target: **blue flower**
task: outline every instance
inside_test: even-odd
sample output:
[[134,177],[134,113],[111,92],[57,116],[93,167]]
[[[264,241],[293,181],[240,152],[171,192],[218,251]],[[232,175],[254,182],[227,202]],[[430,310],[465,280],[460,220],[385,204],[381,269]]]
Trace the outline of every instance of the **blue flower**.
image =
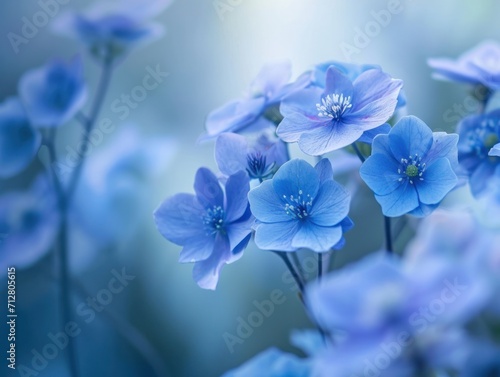
[[493,90],[500,90],[500,45],[494,41],[485,41],[465,53],[455,60],[443,58],[428,59],[429,66],[435,70],[434,77],[441,79],[460,82],[477,85],[481,84]]
[[343,243],[343,232],[353,225],[348,217],[350,197],[346,190],[333,180],[333,174],[329,160],[323,160],[314,168],[303,160],[295,159],[284,164],[278,171],[271,180],[265,181],[249,193],[250,206],[253,214],[257,220],[255,243],[260,249],[291,252],[303,248],[311,249],[316,252],[326,252]]
[[284,118],[277,130],[278,136],[287,142],[298,142],[300,149],[304,152],[311,155],[320,155],[346,146],[358,140],[364,132],[378,127],[385,123],[393,114],[397,104],[397,100],[403,81],[393,79],[385,73],[377,69],[372,69],[364,72],[353,81],[332,65],[326,72],[326,84],[324,89],[313,86],[290,95],[283,101],[280,110]]
[[194,187],[196,195],[186,194],[178,194],[164,201],[154,213],[156,224],[159,231],[165,238],[174,243],[183,246],[180,256],[179,263],[194,262],[193,277],[201,288],[210,289],[215,289],[218,281],[220,271],[224,264],[229,264],[240,258],[251,237],[251,227],[254,221],[249,208],[247,196],[249,189],[248,175],[242,171],[230,176],[227,180],[224,192],[214,173],[206,168],[201,168],[197,171]]
[[59,126],[73,118],[80,109],[84,106],[87,96],[87,90],[83,75],[83,67],[81,58],[77,56],[73,60],[68,63],[59,60],[55,60],[45,66],[29,71],[23,75],[19,83],[19,94],[31,123],[34,127],[55,127]]
[[59,226],[59,213],[55,194],[44,176],[39,176],[28,190],[20,192],[13,192],[7,193],[0,197],[0,269],[5,272],[8,266],[14,266],[18,268],[25,268],[29,267],[41,259],[50,249],[58,232]]
[[385,216],[397,217],[408,213],[417,216],[424,216],[430,213],[457,184],[457,177],[453,169],[456,165],[458,134],[433,133],[424,122],[413,116],[407,116],[402,118],[392,129],[388,135],[380,135],[375,138],[372,147],[372,154],[361,167],[360,172],[362,178],[375,194]]
[[495,175],[500,175],[500,158],[496,156],[495,147],[500,140],[500,110],[496,110],[486,114],[472,115],[465,118],[458,124],[458,131],[460,138],[458,145],[458,158],[461,166],[469,176],[469,182],[473,195],[477,196],[483,192],[487,185],[489,178]]
[[287,84],[291,76],[291,65],[289,61],[279,63],[266,65],[261,70],[250,86],[249,93],[243,98],[232,101],[213,111],[207,116],[206,127],[207,133],[206,138],[214,137],[224,132],[245,132],[261,130],[266,128],[275,126],[282,118],[279,112],[279,103],[284,97],[297,89],[297,84]]
[[275,348],[271,348],[259,354],[238,368],[227,372],[221,376],[224,377],[253,377],[257,376],[262,377],[306,377],[310,376],[311,369],[309,361],[306,359],[302,359],[292,354],[285,353]]
[[[313,359],[313,375],[323,376],[340,375],[414,376],[421,367],[455,368],[463,364],[463,356],[468,347],[461,326],[479,313],[487,297],[483,292],[485,287],[475,274],[467,269],[431,260],[413,269],[406,267],[400,259],[382,252],[370,256],[324,278],[322,282],[309,285],[305,297],[314,318],[336,341]],[[376,371],[366,372],[372,368]]]
[[21,104],[17,98],[9,98],[0,105],[0,178],[7,178],[19,173],[28,166],[36,154],[40,146],[41,138],[39,131],[32,128],[27,118],[24,110]]
[[232,133],[223,133],[217,139],[215,146],[215,157],[219,168],[222,173],[228,176],[233,174],[241,170],[246,171],[251,179],[256,179],[263,180],[274,174],[279,167],[288,160],[288,152],[285,144],[279,139],[273,140],[264,133],[250,146],[246,138],[240,135]]
[[128,0],[120,3],[105,2],[96,4],[86,11],[81,13],[67,12],[57,19],[54,25],[54,30],[59,34],[79,40],[86,45],[94,56],[104,60],[117,57],[125,52],[130,48],[157,38],[163,34],[164,29],[161,25],[150,22],[149,19],[160,13],[170,4],[171,0],[148,1]]

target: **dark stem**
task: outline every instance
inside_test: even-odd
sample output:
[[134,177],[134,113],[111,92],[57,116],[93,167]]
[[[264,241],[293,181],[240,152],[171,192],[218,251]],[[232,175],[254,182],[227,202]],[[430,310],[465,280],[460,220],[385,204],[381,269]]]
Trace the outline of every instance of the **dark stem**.
[[385,234],[386,248],[388,252],[389,253],[393,253],[392,237],[391,233],[391,218],[387,216],[384,216]]
[[351,144],[354,150],[358,157],[361,161],[363,163],[366,159],[361,152],[356,144],[357,143],[353,143]]
[[323,273],[323,255],[322,253],[318,253],[318,275],[317,277],[318,281],[321,281]]
[[[92,130],[102,107],[106,93],[111,79],[112,67],[113,69],[112,60],[108,59],[103,64],[101,76],[89,117],[86,117],[82,114],[78,115],[77,119],[83,122],[84,130],[82,150],[87,151],[90,142],[89,137]],[[83,169],[85,162],[85,157],[82,156],[73,173],[70,179],[67,192],[67,196],[68,202],[70,202],[75,191]]]
[[307,278],[307,277],[302,266],[302,264],[298,257],[296,252],[292,253],[291,254],[291,258],[297,270],[298,274],[303,282],[305,282]]
[[301,299],[303,302],[304,292],[304,283],[303,281],[297,272],[295,268],[288,257],[288,255],[286,252],[274,251],[284,262],[287,267],[292,275],[298,286],[301,294]]
[[[68,244],[68,233],[67,214],[68,204],[66,196],[61,183],[55,172],[50,169],[58,200],[58,204],[60,215],[60,223],[59,232],[57,240],[57,247],[59,258],[59,273],[61,304],[61,314],[62,328],[65,328],[68,323],[72,321],[71,304],[71,285],[69,277]],[[75,345],[75,339],[68,337],[68,356],[70,375],[74,377],[78,377],[78,369]],[[51,166],[57,159],[54,145],[56,132],[56,128],[49,131],[49,139],[47,145],[49,152]]]

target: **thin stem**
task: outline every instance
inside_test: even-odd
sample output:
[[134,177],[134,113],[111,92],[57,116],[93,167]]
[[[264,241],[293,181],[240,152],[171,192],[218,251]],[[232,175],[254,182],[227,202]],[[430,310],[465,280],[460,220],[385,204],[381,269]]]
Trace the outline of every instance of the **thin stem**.
[[295,268],[288,257],[288,255],[286,252],[274,251],[284,262],[287,267],[292,275],[298,286],[301,293],[301,299],[303,302],[304,290],[304,283],[303,281],[297,272]]
[[361,161],[363,163],[366,159],[359,149],[355,142],[351,144],[354,150],[358,157]]
[[[82,113],[77,119],[84,123],[84,132],[82,150],[87,150],[89,142],[90,142],[89,137],[92,130],[102,107],[111,79],[112,67],[113,69],[112,61],[108,59],[104,62],[100,80],[91,110],[90,115],[86,118]],[[72,174],[68,187],[67,194],[68,203],[70,201],[75,191],[83,169],[85,162],[85,158],[83,155]]]
[[307,277],[302,266],[302,264],[298,257],[296,252],[290,254],[293,262],[302,281],[305,282],[307,278]]
[[[58,199],[58,203],[60,215],[60,223],[59,232],[57,240],[57,247],[59,258],[59,274],[61,302],[61,319],[63,328],[72,320],[71,305],[71,299],[70,295],[71,289],[69,276],[68,245],[67,203],[67,199],[61,183],[55,172],[50,171],[52,177]],[[78,377],[78,369],[75,345],[75,340],[70,337],[68,340],[68,356],[70,375],[74,377]],[[51,166],[57,159],[56,153],[54,145],[56,133],[56,129],[49,130],[49,137],[46,144],[48,148]]]
[[322,253],[318,253],[318,271],[318,275],[317,277],[318,281],[321,281],[323,273],[323,255]]
[[387,216],[384,216],[385,233],[386,247],[386,248],[389,253],[393,253],[392,237],[391,233],[391,218]]
[[[170,375],[164,362],[162,357],[155,348],[143,334],[139,330],[123,317],[118,315],[111,310],[105,307],[102,313],[106,317],[120,335],[140,354],[151,367],[158,377],[165,377]],[[75,282],[75,286],[82,297],[91,296],[81,283]]]

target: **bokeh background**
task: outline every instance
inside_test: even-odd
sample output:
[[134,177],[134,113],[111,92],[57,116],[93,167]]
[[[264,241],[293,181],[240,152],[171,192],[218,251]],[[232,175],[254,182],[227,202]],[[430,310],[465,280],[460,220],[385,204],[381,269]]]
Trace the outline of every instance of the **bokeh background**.
[[[151,359],[163,375],[184,377],[217,376],[271,345],[294,352],[288,341],[291,330],[312,327],[290,283],[283,280],[284,264],[275,256],[250,246],[241,260],[224,268],[217,291],[201,290],[191,278],[192,265],[176,263],[180,248],[164,240],[156,230],[152,213],[163,199],[178,192],[191,192],[195,172],[200,165],[215,168],[212,143],[198,144],[197,139],[204,129],[204,119],[211,110],[242,94],[263,64],[284,59],[291,59],[295,77],[316,63],[332,60],[379,64],[393,76],[404,80],[409,112],[421,118],[435,130],[453,131],[461,111],[473,112],[466,88],[433,80],[425,59],[440,56],[455,57],[484,39],[499,39],[498,17],[500,4],[495,0],[471,1],[366,0],[362,1],[292,0],[177,0],[156,19],[168,29],[164,37],[131,54],[116,70],[101,116],[110,118],[116,126],[89,154],[88,181],[113,159],[113,151],[128,148],[126,130],[134,129],[134,146],[149,156],[132,175],[140,182],[131,193],[119,187],[101,202],[98,196],[79,195],[82,207],[98,208],[90,215],[98,229],[117,224],[116,239],[97,244],[78,234],[73,236],[73,274],[78,290],[74,298],[75,306],[108,285],[113,269],[134,275],[135,279],[89,324],[82,324],[82,332],[76,339],[82,376],[154,376]],[[1,4],[0,21],[1,80],[0,100],[16,94],[17,81],[25,71],[44,64],[53,57],[69,58],[82,51],[77,43],[53,34],[49,23],[15,53],[7,37],[8,32],[20,33],[24,17],[32,17],[41,7],[36,1],[6,1]],[[31,365],[34,350],[40,351],[50,340],[47,333],[60,331],[57,289],[53,276],[54,260],[51,252],[33,266],[18,272],[18,364]],[[381,247],[383,226],[379,208],[366,189],[361,188],[353,199],[352,217],[357,226],[347,235],[347,246],[337,255],[331,268],[337,268]],[[237,335],[238,317],[246,319],[255,309],[253,302],[268,299],[275,288],[283,291],[286,299],[249,337],[229,350],[223,334]],[[169,75],[122,120],[111,104],[141,83],[149,68],[158,67]],[[27,171],[11,179],[0,181],[0,193],[26,188],[43,167],[44,157],[42,152]],[[395,1],[401,10],[369,37],[365,46],[356,45],[356,37],[376,19],[374,15]],[[75,148],[81,134],[76,123],[64,126],[58,145],[63,155],[69,146]],[[65,354],[59,354],[39,376],[64,376],[66,368]],[[93,90],[98,76],[97,65],[84,53],[86,79]],[[91,2],[71,0],[60,9],[85,9]],[[2,270],[2,301],[5,296],[5,274]],[[4,344],[6,326],[2,324],[0,344]],[[397,248],[402,248],[409,232],[398,241]],[[1,376],[12,372],[1,364]],[[358,50],[346,55],[347,44]]]

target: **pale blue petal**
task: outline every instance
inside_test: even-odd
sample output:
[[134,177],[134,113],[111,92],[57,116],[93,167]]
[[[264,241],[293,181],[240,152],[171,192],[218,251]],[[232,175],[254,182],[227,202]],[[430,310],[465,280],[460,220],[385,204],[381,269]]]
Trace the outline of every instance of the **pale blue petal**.
[[329,159],[327,158],[323,158],[316,164],[315,169],[318,173],[321,184],[322,184],[327,181],[333,180],[333,172],[332,165]]
[[372,144],[375,137],[380,134],[387,134],[390,132],[391,128],[390,124],[386,123],[380,126],[364,132],[363,135],[356,141],[371,144]]
[[314,156],[318,156],[344,147],[354,142],[362,135],[363,131],[356,127],[338,122],[330,121],[329,123],[301,135],[299,142],[299,148],[305,153]]
[[226,183],[226,221],[231,222],[235,221],[242,217],[248,206],[248,201],[247,196],[250,188],[248,175],[242,171],[239,172],[230,176]]
[[311,222],[306,221],[302,223],[300,228],[293,238],[291,246],[297,249],[306,248],[316,252],[328,252],[333,246],[339,242],[342,237],[342,230],[341,226],[333,226],[325,227],[316,225]]
[[317,225],[324,226],[332,226],[337,224],[343,220],[347,215],[349,211],[350,199],[349,193],[340,185],[334,181],[330,180],[323,183],[320,188],[316,197],[314,198],[312,207],[310,211],[309,220]]
[[219,206],[224,207],[224,198],[222,189],[217,178],[209,169],[205,168],[201,168],[196,172],[194,187],[197,197],[200,202],[204,207],[208,207]]
[[292,246],[292,240],[299,229],[300,226],[299,221],[290,219],[289,221],[272,223],[269,224],[265,223],[261,223],[257,225],[255,235],[255,243],[261,250],[271,250],[289,252],[298,250],[297,248]]
[[277,134],[283,141],[292,143],[293,142],[297,142],[304,133],[316,129],[327,127],[331,120],[326,120],[315,115],[309,116],[297,111],[287,114],[277,128]]
[[[363,180],[376,195],[387,195],[393,192],[402,185],[399,180],[401,176],[398,172],[400,165],[396,160],[389,155],[376,153],[369,157],[362,165],[360,169],[360,175]],[[376,138],[374,145],[379,140],[380,136]]]
[[232,133],[222,133],[217,139],[215,145],[215,159],[221,172],[226,175],[231,175],[241,170],[245,171],[247,166],[247,154],[248,144],[244,136]]
[[181,193],[167,199],[155,210],[154,215],[155,222],[158,229],[161,234],[170,241],[179,245],[183,245],[194,239],[201,238],[205,239],[205,231],[203,221],[204,210],[194,195]]
[[392,217],[397,217],[406,214],[419,206],[419,202],[417,193],[415,187],[407,181],[403,183],[395,190],[391,193],[383,196],[375,195],[376,199],[382,207],[382,211],[385,216]]
[[332,94],[343,94],[344,97],[353,97],[353,85],[350,79],[344,75],[341,71],[334,66],[330,66],[326,73],[326,78],[324,96]]
[[212,253],[208,259],[202,261],[196,262],[193,268],[193,278],[201,288],[206,289],[215,290],[219,279],[219,275],[222,268],[226,263],[227,261],[231,260],[232,256],[229,245],[229,242],[227,238],[220,235],[217,235]]
[[300,195],[307,198],[308,194],[312,198],[316,197],[319,187],[319,177],[316,171],[310,164],[303,160],[299,159],[294,159],[282,165],[278,171],[274,176],[272,182],[277,195],[281,198],[285,197],[289,199],[292,195],[296,198]]
[[417,155],[423,157],[428,153],[431,148],[433,141],[433,135],[431,129],[420,119],[414,116],[405,116],[393,127],[389,135],[390,147],[396,159],[406,158]]
[[267,180],[249,192],[248,197],[250,203],[250,207],[253,214],[259,221],[272,223],[273,222],[290,221],[290,216],[286,214],[285,208],[285,204],[283,201],[277,194],[274,188],[273,181],[271,180]]
[[444,158],[439,158],[434,163],[427,167],[427,168],[423,174],[423,181],[417,181],[416,186],[420,202],[430,205],[439,203],[446,195],[450,191],[457,185],[457,177],[452,168],[448,159]]

